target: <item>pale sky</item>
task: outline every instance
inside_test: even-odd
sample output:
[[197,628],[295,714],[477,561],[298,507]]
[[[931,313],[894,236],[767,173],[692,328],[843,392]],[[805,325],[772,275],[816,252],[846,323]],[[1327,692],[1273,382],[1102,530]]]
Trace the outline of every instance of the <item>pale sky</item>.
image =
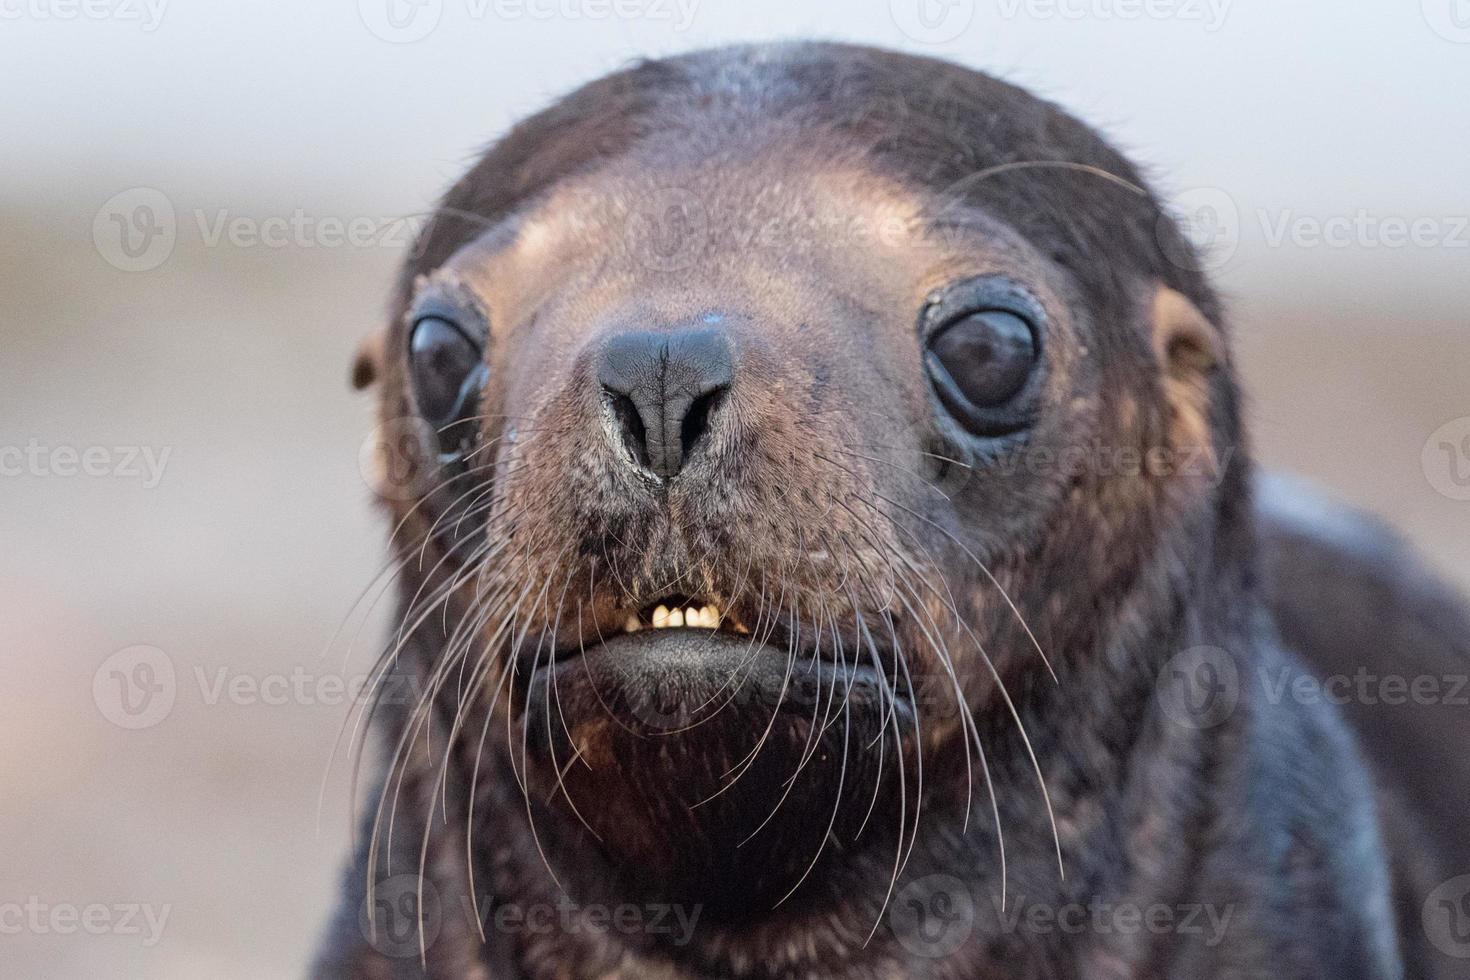
[[[1223,189],[1239,225],[1239,247],[1220,272],[1226,283],[1331,278],[1349,270],[1375,273],[1392,295],[1396,279],[1436,282],[1470,267],[1470,231],[1454,227],[1470,205],[1470,0],[863,0],[238,0],[0,0],[0,77],[7,93],[0,114],[5,175],[0,208],[93,211],[115,191],[156,186],[183,208],[351,208],[382,216],[421,210],[454,177],[475,149],[554,96],[633,57],[739,40],[824,36],[933,53],[999,73],[1058,101],[1107,132],[1169,191],[1211,200]],[[1430,244],[1391,245],[1396,223],[1417,220]],[[1313,239],[1335,226],[1346,246]]]

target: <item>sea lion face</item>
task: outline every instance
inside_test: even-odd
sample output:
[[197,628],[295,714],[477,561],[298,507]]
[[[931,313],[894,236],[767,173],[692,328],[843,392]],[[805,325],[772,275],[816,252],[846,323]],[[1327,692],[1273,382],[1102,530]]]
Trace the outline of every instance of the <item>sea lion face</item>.
[[1158,297],[1177,295],[1123,269],[1105,306],[1050,248],[975,201],[894,176],[857,150],[778,131],[712,151],[662,145],[560,180],[469,240],[418,279],[388,340],[386,414],[407,410],[433,424],[413,451],[433,460],[436,488],[400,507],[418,551],[441,555],[422,592],[454,595],[461,627],[449,631],[438,675],[469,678],[462,725],[510,752],[549,863],[605,861],[615,893],[695,900],[734,918],[777,903],[825,866],[827,841],[890,866],[913,840],[916,772],[929,760],[928,795],[954,803],[979,784],[977,713],[990,725],[1013,715],[1004,685],[1041,683],[1090,649],[1164,553],[1185,554],[1210,499],[1186,491],[1185,454],[1213,449],[1207,398],[1211,332]]

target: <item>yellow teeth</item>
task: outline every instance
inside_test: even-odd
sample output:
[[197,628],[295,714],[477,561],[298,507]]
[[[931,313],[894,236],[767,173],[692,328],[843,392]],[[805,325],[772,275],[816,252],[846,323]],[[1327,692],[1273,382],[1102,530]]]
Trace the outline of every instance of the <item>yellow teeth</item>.
[[[651,615],[651,629],[679,628],[694,628],[719,629],[724,615],[716,605],[708,605],[670,608],[664,605],[656,606]],[[643,624],[637,615],[629,614],[624,625],[625,632],[631,633],[650,627]]]

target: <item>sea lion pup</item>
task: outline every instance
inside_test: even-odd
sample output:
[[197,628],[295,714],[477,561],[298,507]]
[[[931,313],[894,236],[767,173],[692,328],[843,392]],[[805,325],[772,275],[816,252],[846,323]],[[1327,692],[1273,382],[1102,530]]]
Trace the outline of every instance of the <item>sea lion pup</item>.
[[1396,978],[1425,945],[1415,902],[1399,927],[1373,781],[1333,707],[1266,696],[1255,677],[1299,670],[1277,640],[1260,579],[1252,485],[1221,307],[1182,236],[1130,164],[1081,123],[1015,87],[940,61],[836,44],[728,48],[640,64],[591,84],[512,130],[448,194],[403,270],[386,335],[358,361],[355,381],[380,390],[402,614],[363,721],[384,747],[342,907],[317,977],[759,977]]

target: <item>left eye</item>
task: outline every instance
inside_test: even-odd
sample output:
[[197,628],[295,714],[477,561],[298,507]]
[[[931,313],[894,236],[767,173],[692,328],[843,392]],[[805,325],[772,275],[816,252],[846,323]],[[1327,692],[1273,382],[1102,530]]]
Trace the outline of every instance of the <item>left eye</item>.
[[1024,398],[1039,361],[1038,339],[1033,325],[1018,313],[1002,309],[979,309],[953,316],[931,335],[924,360],[935,392],[945,409],[971,433],[982,436],[1005,435],[1023,428],[1030,420],[1029,399]]
[[412,383],[421,414],[430,423],[438,425],[453,421],[460,407],[462,388],[480,361],[480,351],[459,329],[446,319],[436,316],[422,317],[414,326],[410,346]]
[[441,315],[424,315],[415,322],[411,334],[409,355],[411,384],[419,413],[437,432],[442,454],[455,454],[473,435],[475,418],[487,373],[480,346],[472,341],[453,321]]

